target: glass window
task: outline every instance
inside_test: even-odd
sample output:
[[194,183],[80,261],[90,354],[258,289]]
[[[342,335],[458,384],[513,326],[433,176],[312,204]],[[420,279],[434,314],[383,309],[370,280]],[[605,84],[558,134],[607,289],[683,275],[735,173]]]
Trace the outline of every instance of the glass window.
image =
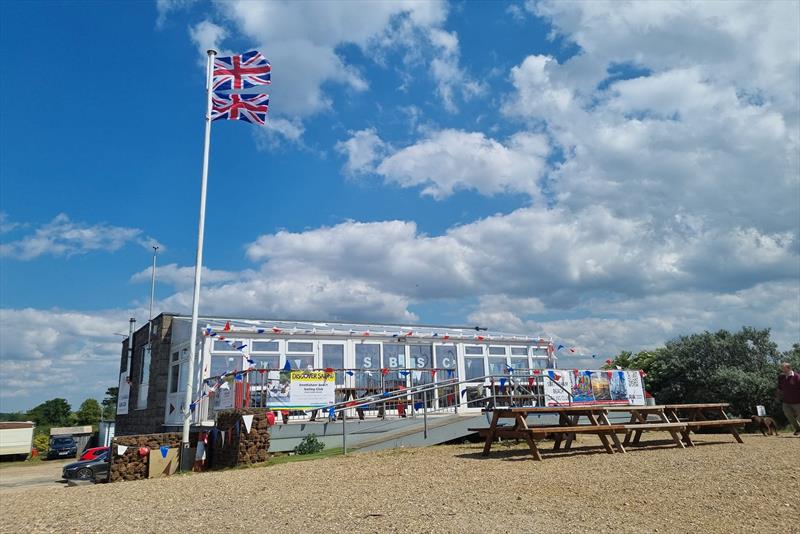
[[309,352],[307,353],[313,352],[313,342],[287,342],[287,352]]
[[528,360],[527,356],[521,357],[515,356],[511,356],[511,365],[516,373],[520,371],[526,371],[528,368]]
[[532,363],[534,369],[545,369],[549,368],[549,364],[547,359],[543,358],[534,358],[533,361],[533,365]]
[[279,359],[279,355],[261,356],[251,355],[251,359],[255,362],[253,365],[255,369],[264,369],[277,370],[280,368]]
[[399,370],[406,368],[405,351],[405,345],[399,344],[393,344],[383,343],[383,366],[389,369],[399,369],[397,371],[391,371],[384,377],[384,384],[387,389],[397,388],[401,385],[405,386],[407,381],[405,375],[400,375]]
[[486,375],[485,368],[484,360],[482,357],[478,358],[470,357],[465,357],[465,378],[469,380],[481,377]]
[[178,386],[179,374],[177,371],[177,365],[173,365],[170,369],[170,382],[169,393],[176,393],[178,390]]
[[500,357],[496,356],[491,356],[488,358],[489,364],[489,373],[493,375],[503,375],[507,374],[507,361],[505,356]]
[[289,362],[292,369],[297,370],[314,369],[314,355],[304,354],[287,354],[285,359]]
[[173,352],[171,356],[171,362],[175,362],[178,361],[179,357],[179,352]]
[[179,391],[185,391],[186,385],[186,380],[188,372],[188,366],[185,361],[183,363],[171,365],[170,372],[170,393],[175,393]]
[[506,348],[504,347],[489,347],[489,354],[492,355],[505,355],[506,353]]
[[251,352],[279,352],[279,341],[253,341],[251,344]]
[[470,355],[482,355],[483,353],[483,347],[481,346],[465,346],[464,349],[465,350],[465,354]]
[[426,369],[433,367],[432,358],[432,349],[431,345],[409,345],[409,368]]
[[437,345],[435,350],[436,356],[436,367],[446,369],[457,369],[457,350],[455,345]]
[[511,355],[514,356],[527,356],[528,352],[526,347],[511,347]]
[[208,376],[218,376],[223,375],[229,371],[237,370],[237,364],[241,362],[241,357],[228,354],[211,354],[211,374]]
[[[240,342],[233,340],[222,340],[214,339],[213,344],[213,351],[225,351],[229,352],[237,350],[235,348]],[[229,341],[230,343],[226,342]]]
[[322,344],[322,364],[323,368],[332,368],[336,370],[336,384],[341,386],[344,382],[344,373],[343,369],[344,365],[344,345],[338,344]]
[[380,345],[376,343],[360,343],[355,346],[355,363],[356,367],[355,376],[355,380],[356,388],[376,388],[380,387],[380,376],[378,370],[380,367]]

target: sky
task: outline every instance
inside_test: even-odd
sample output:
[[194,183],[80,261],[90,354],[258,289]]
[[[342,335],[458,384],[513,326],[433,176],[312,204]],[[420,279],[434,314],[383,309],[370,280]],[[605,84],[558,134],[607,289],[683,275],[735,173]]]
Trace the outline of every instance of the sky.
[[263,128],[240,121],[214,121],[212,128],[201,314],[216,316],[472,325],[544,337],[577,349],[571,368],[619,353],[656,347],[682,334],[746,327],[768,328],[783,350],[800,340],[800,10],[799,2],[407,2],[283,2],[160,0],[148,2],[5,2],[0,5],[0,43],[18,70],[0,77],[0,411],[24,410],[57,395],[77,405],[117,384],[122,336],[131,316],[147,321],[153,244],[159,246],[155,310],[189,314],[197,227],[205,109],[205,51],[212,46],[224,54],[260,50],[272,63],[269,121]]

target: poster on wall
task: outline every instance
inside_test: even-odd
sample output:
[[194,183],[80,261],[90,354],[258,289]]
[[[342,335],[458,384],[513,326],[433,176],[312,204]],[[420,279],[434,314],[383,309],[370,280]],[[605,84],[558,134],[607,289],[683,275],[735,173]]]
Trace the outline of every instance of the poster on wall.
[[128,414],[130,391],[130,385],[127,372],[120,373],[117,404],[117,415],[124,415]]
[[281,371],[278,380],[270,380],[268,388],[268,407],[278,409],[308,410],[328,406],[334,403],[335,395],[335,373],[322,371]]
[[545,402],[547,406],[567,405],[571,403],[577,405],[611,404],[628,405],[645,405],[643,384],[638,371],[632,370],[565,370],[547,370],[544,385]]

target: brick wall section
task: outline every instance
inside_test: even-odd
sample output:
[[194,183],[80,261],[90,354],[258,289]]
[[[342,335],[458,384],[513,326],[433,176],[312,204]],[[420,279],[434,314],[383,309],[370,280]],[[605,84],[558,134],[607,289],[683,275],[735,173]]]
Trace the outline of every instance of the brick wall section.
[[[151,360],[147,408],[140,410],[136,409],[138,399],[140,371],[144,355],[143,350],[148,341],[148,327],[147,322],[134,333],[130,397],[128,415],[116,415],[115,435],[120,436],[138,434],[149,434],[164,430],[164,419],[169,369],[172,328],[172,315],[162,314],[153,319],[153,328]],[[120,373],[124,372],[127,362],[127,339],[122,345]]]
[[[217,416],[216,425],[226,436],[224,446],[220,447],[215,443],[211,451],[211,467],[216,468],[232,467],[238,465],[259,463],[267,460],[270,436],[266,412],[262,409],[243,409],[220,412]],[[252,414],[254,417],[250,432],[247,433],[241,416],[246,414]],[[238,435],[236,431],[237,422],[239,427]]]
[[[171,447],[180,448],[182,435],[178,433],[154,434],[117,437],[113,440],[111,449],[112,453],[111,476],[111,482],[146,479],[148,472],[148,458],[139,456],[139,447],[147,447],[151,450],[158,450],[163,444]],[[128,446],[126,452],[122,455],[117,455],[117,445]]]

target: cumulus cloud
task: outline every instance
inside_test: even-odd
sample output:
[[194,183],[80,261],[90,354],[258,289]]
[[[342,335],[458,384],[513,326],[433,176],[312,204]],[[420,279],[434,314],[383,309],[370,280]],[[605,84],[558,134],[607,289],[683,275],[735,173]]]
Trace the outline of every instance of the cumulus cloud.
[[102,399],[106,388],[118,385],[121,349],[120,338],[114,332],[127,332],[129,314],[121,310],[86,312],[75,311],[1,308],[0,313],[0,351],[2,358],[0,369],[0,411],[30,408],[46,399],[46,392],[56,392],[69,400],[75,410],[85,398]]
[[53,220],[38,227],[30,234],[26,235],[20,239],[0,244],[0,256],[23,261],[31,260],[46,255],[67,257],[95,251],[113,252],[131,242],[147,248],[158,246],[163,250],[164,246],[152,238],[143,235],[142,229],[115,226],[102,223],[93,225],[73,221],[64,213],[56,216]]
[[[156,267],[157,282],[171,285],[177,288],[183,289],[192,287],[194,282],[194,266],[179,267],[176,263],[172,263]],[[216,284],[222,282],[232,281],[240,278],[241,273],[219,270],[214,270],[203,266],[201,276],[201,282],[207,284]],[[152,275],[152,265],[138,272],[131,276],[130,281],[135,283],[150,282]]]
[[542,135],[524,132],[513,135],[504,143],[486,137],[483,133],[449,129],[428,132],[428,137],[395,152],[379,137],[373,128],[356,132],[348,139],[337,144],[337,150],[348,157],[344,170],[350,174],[371,172],[383,176],[387,183],[395,183],[403,187],[422,187],[422,194],[441,200],[460,190],[474,190],[486,195],[508,192],[525,192],[533,198],[539,198],[539,181],[545,169],[549,147],[546,138]]

